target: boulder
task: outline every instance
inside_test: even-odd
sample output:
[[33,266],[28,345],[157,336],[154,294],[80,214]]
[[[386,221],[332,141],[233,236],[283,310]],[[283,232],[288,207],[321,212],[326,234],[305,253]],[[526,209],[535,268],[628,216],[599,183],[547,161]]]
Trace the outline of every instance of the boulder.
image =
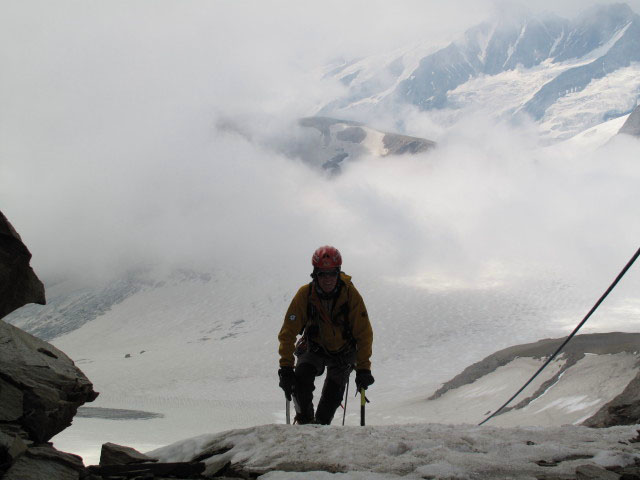
[[58,451],[50,445],[46,444],[41,446],[30,448],[13,463],[3,476],[3,480],[78,480],[86,475],[84,465],[81,458],[75,455],[70,454]]
[[3,214],[0,211],[0,318],[28,303],[46,304],[44,284],[39,280],[30,266],[31,254],[22,241],[19,235]]
[[[69,425],[79,406],[96,398],[98,394],[93,389],[93,385],[66,355],[52,345],[0,320],[0,477],[6,480],[76,480],[87,475],[80,457],[58,451],[46,442]],[[31,255],[12,226],[0,211],[0,318],[28,303],[45,303],[44,287],[29,265]]]
[[[19,426],[27,433],[29,439],[37,443],[45,442],[70,425],[78,407],[86,402],[93,401],[98,395],[93,389],[93,385],[66,354],[44,341],[0,320],[0,384],[2,403],[0,409],[0,418]],[[0,429],[4,430],[4,424],[0,424]]]
[[100,466],[113,465],[126,465],[150,462],[157,462],[158,460],[147,456],[130,447],[119,445],[112,443],[106,443],[102,445],[100,460]]
[[19,457],[27,450],[27,444],[19,437],[10,435],[1,431],[0,432],[0,472],[5,470]]

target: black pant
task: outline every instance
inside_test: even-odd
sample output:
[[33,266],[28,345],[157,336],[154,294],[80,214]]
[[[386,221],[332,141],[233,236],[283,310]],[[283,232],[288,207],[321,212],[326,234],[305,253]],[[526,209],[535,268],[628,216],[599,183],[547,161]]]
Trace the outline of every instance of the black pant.
[[351,350],[341,355],[330,355],[319,349],[310,348],[298,357],[295,372],[296,378],[295,395],[300,423],[308,423],[314,420],[313,395],[315,377],[322,375],[326,366],[327,374],[315,414],[315,423],[329,425],[334,417],[335,412],[340,405],[352,367],[355,362],[355,351]]

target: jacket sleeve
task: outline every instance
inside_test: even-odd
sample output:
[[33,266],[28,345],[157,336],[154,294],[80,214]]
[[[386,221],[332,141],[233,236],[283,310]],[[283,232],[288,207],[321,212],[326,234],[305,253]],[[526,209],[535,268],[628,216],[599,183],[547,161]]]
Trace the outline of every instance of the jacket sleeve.
[[372,354],[373,332],[365,305],[363,299],[356,290],[351,301],[353,306],[350,312],[350,322],[352,326],[352,333],[356,343],[356,369],[364,369],[371,370],[371,363],[370,358]]
[[306,297],[307,293],[305,285],[299,289],[293,299],[286,313],[283,324],[278,336],[279,344],[280,366],[288,366],[293,367],[295,362],[294,355],[296,337],[301,332],[306,321]]

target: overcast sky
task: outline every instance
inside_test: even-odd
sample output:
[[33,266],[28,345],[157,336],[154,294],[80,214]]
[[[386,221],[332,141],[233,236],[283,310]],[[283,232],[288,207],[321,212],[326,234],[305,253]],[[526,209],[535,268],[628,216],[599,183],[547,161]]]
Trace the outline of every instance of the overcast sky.
[[[625,188],[615,197],[602,196],[594,204],[591,177],[601,173],[603,158],[588,158],[582,173],[521,150],[531,132],[503,132],[479,121],[471,131],[463,124],[450,138],[458,138],[428,160],[405,159],[390,171],[388,163],[374,168],[357,165],[334,183],[323,180],[313,171],[243,137],[215,132],[220,118],[234,117],[255,136],[286,135],[293,121],[340,93],[340,86],[319,82],[317,69],[333,59],[369,55],[417,41],[444,44],[496,10],[490,1],[226,1],[2,1],[0,14],[0,207],[33,251],[36,269],[48,276],[66,268],[100,270],[146,258],[251,264],[266,257],[277,263],[307,262],[311,251],[322,243],[336,243],[365,269],[371,257],[385,256],[384,268],[394,275],[420,275],[430,270],[462,280],[460,265],[465,264],[467,281],[504,276],[523,255],[536,256],[550,266],[568,257],[577,266],[599,245],[608,245],[602,255],[603,269],[626,260],[629,230],[634,218],[630,210],[611,218],[607,210],[627,201]],[[573,1],[539,1],[534,8],[573,18],[580,7],[597,2]],[[590,232],[590,217],[573,213],[587,203],[609,227]],[[637,172],[610,173],[614,185]],[[572,258],[575,242],[586,242],[583,253]],[[628,3],[640,12],[640,0]],[[565,206],[549,217],[558,202]]]

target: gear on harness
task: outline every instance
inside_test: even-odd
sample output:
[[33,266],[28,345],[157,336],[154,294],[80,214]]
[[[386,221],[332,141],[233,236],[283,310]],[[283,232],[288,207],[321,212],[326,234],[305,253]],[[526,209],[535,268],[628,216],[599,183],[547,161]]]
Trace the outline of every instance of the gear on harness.
[[[295,355],[299,357],[308,350],[315,352],[320,352],[330,357],[338,358],[343,357],[355,350],[356,341],[353,336],[352,329],[348,321],[349,313],[349,306],[348,302],[342,304],[338,312],[331,315],[331,323],[339,326],[342,330],[342,335],[346,342],[343,348],[335,352],[329,352],[318,340],[320,333],[320,313],[314,304],[311,299],[314,288],[314,281],[309,286],[309,292],[307,300],[307,322],[300,333],[301,337],[296,344],[295,351]],[[343,282],[339,280],[336,289],[336,298],[342,288],[348,288]],[[316,293],[320,296],[320,289],[316,289]]]

